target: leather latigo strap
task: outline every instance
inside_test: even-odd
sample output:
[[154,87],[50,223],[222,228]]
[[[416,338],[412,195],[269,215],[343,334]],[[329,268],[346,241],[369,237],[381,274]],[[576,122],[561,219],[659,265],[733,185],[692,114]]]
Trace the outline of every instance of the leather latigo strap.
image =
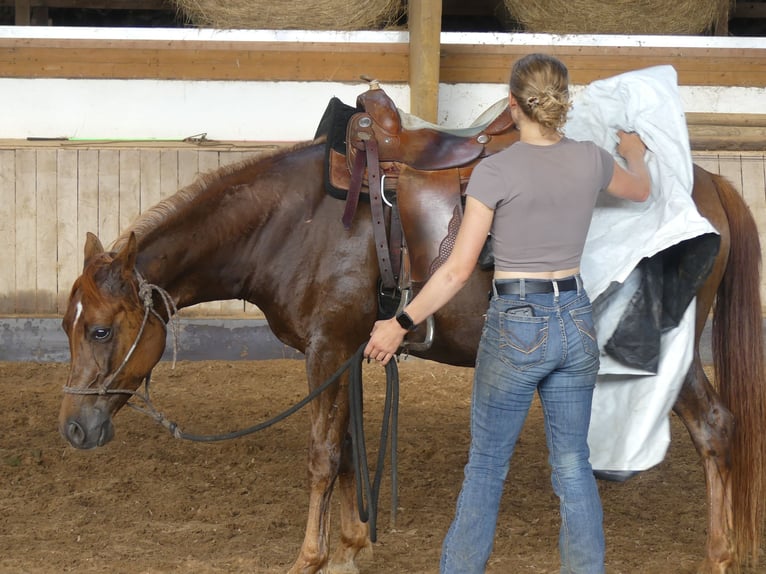
[[383,207],[382,192],[378,160],[378,153],[377,142],[374,138],[366,141],[366,151],[368,175],[368,181],[374,238],[383,287],[387,289],[393,289],[398,286],[392,268],[388,240],[385,215]]

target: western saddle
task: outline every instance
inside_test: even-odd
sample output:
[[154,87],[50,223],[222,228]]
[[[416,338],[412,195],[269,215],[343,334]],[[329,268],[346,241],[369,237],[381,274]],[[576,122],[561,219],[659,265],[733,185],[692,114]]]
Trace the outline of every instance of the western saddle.
[[[328,136],[328,158],[326,178],[332,188],[345,191],[345,206],[342,221],[347,230],[352,225],[360,199],[370,202],[375,242],[380,271],[381,295],[397,294],[392,299],[395,305],[402,309],[451,252],[462,217],[465,187],[473,169],[481,159],[506,148],[518,140],[519,136],[505,100],[499,102],[478,118],[471,127],[458,130],[446,130],[400,111],[374,79],[366,91],[358,96],[355,109],[349,108],[350,118],[345,125],[345,146],[332,146]],[[430,320],[424,343],[406,345],[411,349],[430,346],[433,328]],[[396,306],[381,303],[381,316],[391,316]]]

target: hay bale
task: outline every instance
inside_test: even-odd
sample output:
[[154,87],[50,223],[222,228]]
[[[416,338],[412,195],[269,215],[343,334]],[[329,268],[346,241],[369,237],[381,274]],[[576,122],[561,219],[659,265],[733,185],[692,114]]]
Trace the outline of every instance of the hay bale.
[[504,0],[507,10],[527,31],[560,34],[656,34],[689,35],[700,34],[708,30],[721,18],[726,18],[732,0],[529,0]]
[[268,29],[333,30],[344,31],[390,28],[404,12],[404,0],[281,0],[172,0],[179,10],[193,26],[223,29]]

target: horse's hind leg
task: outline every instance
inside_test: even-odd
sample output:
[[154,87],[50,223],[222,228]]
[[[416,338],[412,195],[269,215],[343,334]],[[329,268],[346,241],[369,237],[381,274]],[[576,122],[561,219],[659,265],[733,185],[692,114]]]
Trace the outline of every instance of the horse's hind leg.
[[684,423],[701,458],[706,481],[708,517],[706,551],[706,557],[699,569],[700,574],[724,574],[734,562],[734,556],[732,540],[732,517],[729,448],[733,427],[733,417],[723,404],[707,378],[697,354],[687,374],[674,408]]

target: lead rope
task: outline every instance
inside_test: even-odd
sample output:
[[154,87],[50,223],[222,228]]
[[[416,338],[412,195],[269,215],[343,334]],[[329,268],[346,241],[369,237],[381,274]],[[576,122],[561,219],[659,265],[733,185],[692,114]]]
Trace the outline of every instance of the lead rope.
[[[357,504],[361,521],[369,523],[371,542],[377,542],[377,508],[384,465],[390,424],[391,436],[391,473],[392,477],[391,494],[391,523],[395,523],[398,504],[398,478],[397,473],[399,381],[397,360],[389,361],[386,366],[386,394],[379,446],[374,480],[371,485],[367,455],[363,421],[363,387],[362,386],[361,360],[352,363],[350,372],[349,397],[350,420],[349,425],[352,438],[352,450],[354,470],[357,480]],[[365,345],[360,348],[361,352]]]
[[144,406],[127,403],[133,409],[149,416],[169,431],[175,438],[197,442],[214,442],[235,439],[263,430],[285,419],[305,406],[336,382],[345,371],[349,369],[349,432],[352,444],[352,461],[356,479],[357,501],[360,520],[369,524],[371,542],[377,542],[377,509],[389,434],[391,446],[391,523],[395,523],[398,504],[398,475],[397,470],[399,382],[398,368],[396,360],[389,361],[385,368],[386,374],[386,393],[375,475],[371,483],[364,430],[362,365],[365,342],[330,378],[314,389],[303,399],[280,414],[268,420],[241,430],[215,435],[200,435],[184,432],[172,421],[154,407],[149,394],[150,376],[146,379],[144,392],[106,389],[105,394],[128,394],[143,401]]

